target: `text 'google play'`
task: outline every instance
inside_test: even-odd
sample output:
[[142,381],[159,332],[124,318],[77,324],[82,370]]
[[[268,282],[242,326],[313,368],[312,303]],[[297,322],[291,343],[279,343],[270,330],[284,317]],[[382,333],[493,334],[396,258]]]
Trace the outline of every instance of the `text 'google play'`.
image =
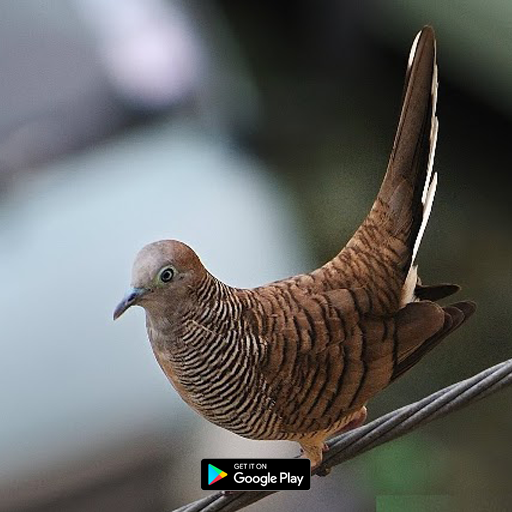
[[202,459],[201,464],[201,489],[206,490],[310,490],[310,473],[311,469],[309,459],[301,459],[293,458],[291,459]]

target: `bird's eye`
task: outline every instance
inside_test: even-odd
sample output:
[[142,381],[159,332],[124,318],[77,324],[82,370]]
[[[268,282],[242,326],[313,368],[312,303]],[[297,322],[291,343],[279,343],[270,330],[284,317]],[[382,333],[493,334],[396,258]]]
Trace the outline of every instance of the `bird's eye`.
[[170,282],[173,278],[175,274],[175,272],[174,268],[170,267],[166,267],[160,272],[159,276],[159,280],[164,283],[166,283]]

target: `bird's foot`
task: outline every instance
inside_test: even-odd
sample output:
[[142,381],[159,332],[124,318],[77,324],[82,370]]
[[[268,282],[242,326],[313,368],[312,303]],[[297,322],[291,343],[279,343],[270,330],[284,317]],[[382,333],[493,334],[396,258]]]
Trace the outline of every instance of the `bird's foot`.
[[[300,440],[301,449],[300,451],[301,457],[309,458],[311,462],[311,468],[312,472],[318,469],[322,462],[323,458],[323,454],[329,450],[329,446],[317,437],[315,438],[309,438]],[[360,410],[355,413],[351,420],[338,431],[337,430],[336,435],[340,434],[359,427],[364,423],[367,417],[367,409],[363,406]],[[315,473],[319,476],[326,476],[331,472],[331,468],[324,468]]]
[[[324,468],[316,472],[317,476],[323,477],[328,476],[331,472],[332,468]],[[326,443],[322,443],[322,453],[325,453],[329,451],[329,447]],[[312,467],[312,471],[316,469],[320,464],[316,466]]]
[[[329,448],[322,440],[317,439],[302,439],[300,443],[301,447],[301,457],[310,459],[311,465],[311,471],[313,472],[318,469],[322,462],[323,457],[323,453],[327,452]],[[325,476],[330,473],[330,469],[324,469],[317,474],[321,476]]]
[[[331,468],[325,468],[317,473],[318,476],[326,476],[331,472]],[[329,446],[325,443],[323,443],[321,451],[325,453],[329,450]],[[305,450],[301,447],[300,446],[299,453],[300,451],[300,456],[298,457],[305,458],[310,458],[304,456]],[[312,461],[311,472],[312,470],[312,472],[320,465],[321,461],[318,464],[314,465]]]

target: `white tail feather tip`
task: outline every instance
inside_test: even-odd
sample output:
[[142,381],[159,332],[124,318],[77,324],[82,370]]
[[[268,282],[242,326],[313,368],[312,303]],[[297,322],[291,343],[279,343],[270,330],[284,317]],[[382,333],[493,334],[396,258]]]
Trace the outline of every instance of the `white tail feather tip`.
[[412,44],[408,60],[408,68],[409,70],[411,66],[414,59],[420,35],[421,35],[421,31],[419,32],[418,32]]
[[423,217],[414,246],[413,250],[412,261],[414,263],[416,256],[424,234],[429,218],[431,212],[436,190],[437,186],[437,173],[434,173],[432,181],[428,189],[424,206]]

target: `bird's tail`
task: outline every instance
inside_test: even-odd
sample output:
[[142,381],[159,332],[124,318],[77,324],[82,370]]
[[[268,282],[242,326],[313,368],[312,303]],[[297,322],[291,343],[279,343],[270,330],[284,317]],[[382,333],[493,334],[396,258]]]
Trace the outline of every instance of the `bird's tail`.
[[437,173],[432,172],[438,129],[438,121],[436,115],[437,89],[438,85],[437,74],[435,34],[432,28],[427,26],[416,36],[410,52],[405,80],[401,114],[386,174],[373,209],[387,209],[387,228],[405,243],[404,251],[408,254],[402,255],[405,268],[413,264],[430,214],[437,183]]
[[438,127],[436,115],[437,85],[436,45],[434,30],[430,27],[425,27],[417,35],[412,46],[407,67],[400,118],[386,173],[377,197],[368,216],[342,251],[323,267],[329,276],[334,268],[341,277],[333,285],[367,287],[377,299],[378,308],[381,312],[394,310],[413,300],[417,279],[414,260],[430,214],[437,183],[437,175],[432,172]]

